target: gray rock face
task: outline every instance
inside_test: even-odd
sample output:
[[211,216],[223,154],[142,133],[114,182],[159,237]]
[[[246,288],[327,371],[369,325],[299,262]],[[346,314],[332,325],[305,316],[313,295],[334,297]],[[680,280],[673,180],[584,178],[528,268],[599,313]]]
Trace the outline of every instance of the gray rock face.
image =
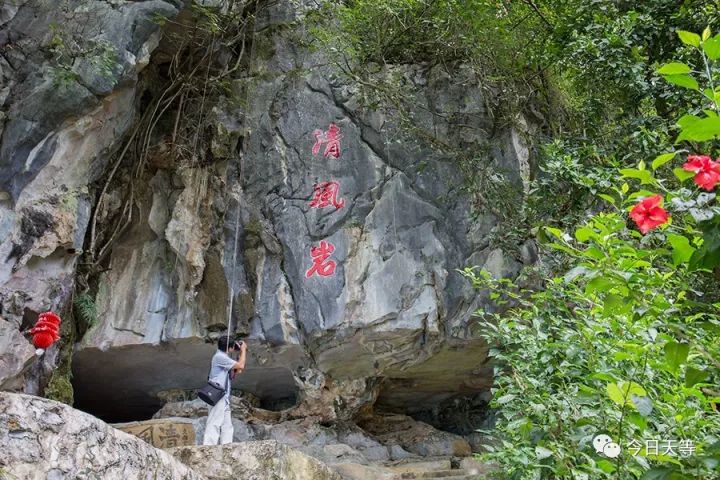
[[0,443],[4,446],[0,451],[0,470],[11,478],[34,479],[71,479],[86,478],[149,479],[158,478],[178,480],[199,480],[203,478],[165,452],[155,448],[133,436],[112,428],[96,418],[60,403],[32,396],[0,392]]
[[424,457],[443,456],[471,456],[471,445],[462,437],[446,432],[439,431],[427,424],[416,421],[404,415],[379,415],[362,422],[363,429],[372,434],[382,443],[398,445],[408,451]]
[[31,344],[21,335],[16,325],[4,320],[0,316],[0,353],[0,388],[7,389],[22,387],[22,381],[18,382],[18,377],[22,378],[20,374],[30,365],[35,356],[35,351]]
[[[3,109],[8,119],[2,132],[2,145],[0,149],[0,188],[16,200],[20,193],[49,162],[63,142],[58,136],[59,127],[70,117],[85,113],[89,108],[100,103],[99,95],[108,95],[118,85],[136,80],[138,71],[147,63],[147,57],[158,40],[150,38],[159,28],[153,20],[154,15],[174,15],[178,10],[170,4],[159,0],[134,3],[125,3],[116,8],[106,2],[72,0],[56,7],[37,0],[24,0],[16,3],[14,11],[6,10],[8,19],[1,24],[0,44],[13,47],[4,49],[10,54],[4,57],[13,77],[7,86],[7,97],[12,103]],[[59,63],[48,62],[46,55],[53,51]],[[112,65],[104,72],[100,66],[106,60]]]
[[[326,421],[347,420],[373,404],[408,412],[459,396],[471,396],[487,390],[492,371],[486,364],[487,347],[471,334],[471,315],[481,301],[457,270],[469,264],[483,265],[496,276],[511,276],[537,257],[531,245],[523,246],[523,259],[514,259],[487,241],[499,221],[488,206],[475,212],[465,173],[449,153],[426,141],[479,153],[486,165],[501,173],[520,191],[528,186],[529,151],[518,128],[494,128],[483,86],[469,68],[413,65],[383,67],[374,80],[393,78],[402,83],[413,123],[410,131],[391,106],[369,110],[362,101],[366,92],[329,64],[327,54],[302,47],[304,14],[315,2],[271,2],[257,11],[255,42],[247,71],[233,81],[234,98],[214,99],[212,135],[207,148],[214,155],[209,163],[185,168],[151,157],[145,172],[134,180],[133,221],[107,254],[107,268],[96,281],[98,321],[77,344],[72,365],[78,406],[115,421],[150,416],[163,404],[156,397],[161,390],[198,388],[204,383],[214,346],[209,344],[231,324],[233,332],[249,337],[248,369],[233,383],[291,419],[311,416]],[[111,26],[96,25],[90,38],[114,44],[119,59],[109,78],[92,72],[92,62],[73,63],[69,98],[48,110],[29,105],[51,93],[40,56],[33,57],[26,80],[11,72],[8,115],[0,158],[0,314],[17,329],[32,312],[65,306],[72,291],[77,252],[82,251],[94,198],[87,186],[107,173],[109,156],[134,121],[138,75],[158,41],[153,15],[172,15],[177,9],[164,1],[97,3]],[[40,14],[30,36],[24,34],[34,7],[23,1],[18,8],[4,7],[0,19],[9,26],[5,38],[37,48],[54,13]],[[23,384],[22,373],[33,360],[21,348],[0,374],[0,384]],[[99,217],[120,206],[120,189],[111,184]],[[391,453],[374,445],[348,447],[380,458]],[[0,344],[21,344],[17,333],[0,329]],[[331,248],[317,266],[313,261],[313,248]],[[316,195],[323,185],[337,190],[320,199]],[[26,119],[19,111],[37,112]]]
[[[88,187],[103,175],[110,157],[134,119],[137,75],[148,63],[150,52],[157,46],[159,25],[153,20],[158,15],[174,15],[178,9],[164,1],[126,2],[116,5],[107,2],[71,0],[58,5],[38,0],[21,0],[0,6],[0,48],[3,52],[0,62],[0,225],[0,313],[11,327],[2,329],[0,343],[11,341],[43,310],[65,311],[72,293],[77,256],[83,251],[93,201]],[[41,382],[25,378],[32,363],[21,345],[12,354],[21,361],[0,369],[0,385],[7,388],[9,382],[32,393],[37,393]]]
[[195,470],[201,471],[208,480],[227,480],[231,479],[254,480],[341,480],[340,476],[319,461],[274,441],[258,441],[212,447],[200,446],[179,447],[168,450],[172,455]]

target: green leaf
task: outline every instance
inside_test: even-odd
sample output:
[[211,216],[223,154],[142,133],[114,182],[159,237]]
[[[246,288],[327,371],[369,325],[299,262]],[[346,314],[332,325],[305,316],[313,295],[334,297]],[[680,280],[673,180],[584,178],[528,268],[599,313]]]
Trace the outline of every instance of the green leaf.
[[563,240],[563,233],[560,229],[552,227],[545,227],[546,232],[550,233],[552,235],[561,240]]
[[702,268],[713,269],[720,264],[720,215],[716,215],[713,219],[703,222],[698,225],[703,234],[703,241],[702,245],[693,255],[690,261],[690,269],[697,269]]
[[628,420],[633,424],[639,428],[641,430],[645,430],[647,427],[647,420],[641,415],[636,413],[632,413],[628,415]]
[[603,276],[598,276],[589,281],[585,289],[585,293],[601,292],[605,292],[609,290],[614,287],[616,283],[613,279]]
[[683,479],[687,477],[677,470],[673,468],[660,467],[648,470],[644,473],[640,480],[679,480]]
[[690,242],[688,238],[684,236],[675,234],[668,234],[667,238],[673,249],[672,256],[674,265],[677,266],[681,264],[689,262],[689,261],[696,249],[690,245]]
[[709,376],[709,373],[706,371],[697,369],[693,367],[687,366],[685,373],[685,386],[689,388],[693,386],[698,383],[704,382]]
[[616,378],[607,373],[599,372],[600,373],[595,373],[590,375],[590,379],[601,380],[611,382]]
[[502,405],[510,402],[515,399],[515,395],[511,394],[507,394],[507,395],[502,396],[496,400],[496,404]]
[[675,157],[676,153],[675,152],[671,153],[666,153],[660,155],[654,159],[651,165],[653,170],[656,170],[667,163]]
[[666,364],[672,372],[677,372],[681,364],[682,364],[686,361],[689,351],[689,344],[685,343],[680,343],[673,341],[671,341],[665,344],[664,348]]
[[613,359],[617,361],[621,361],[634,358],[635,357],[631,354],[627,352],[619,351],[620,352],[615,352],[613,355]]
[[707,141],[712,139],[720,134],[720,117],[710,117],[702,118],[692,115],[684,115],[678,122],[682,130],[675,142],[679,142],[684,140],[693,141]]
[[573,249],[563,244],[555,243],[548,243],[547,247],[560,251],[567,253],[569,255],[573,256],[577,253],[572,250]]
[[609,398],[614,402],[619,405],[635,406],[632,400],[632,396],[641,397],[646,397],[647,395],[646,391],[638,384],[634,382],[620,382],[619,384],[613,383],[608,384],[606,388]]
[[687,65],[683,63],[677,62],[672,62],[662,66],[657,72],[662,75],[670,75],[687,74],[691,72],[691,68]]
[[599,468],[606,473],[613,473],[616,469],[616,468],[613,463],[605,459],[600,460],[596,462],[598,468]]
[[656,193],[648,190],[643,189],[633,192],[628,198],[628,200],[634,200],[643,197],[650,197],[652,196]]
[[720,34],[707,40],[703,43],[703,50],[710,60],[714,61],[720,59]]
[[673,172],[676,177],[677,178],[682,182],[683,182],[694,177],[696,173],[687,171],[679,167],[674,169],[673,168]]
[[679,74],[675,75],[664,75],[663,78],[668,82],[672,84],[693,90],[699,90],[699,85],[696,79],[694,79],[691,75],[687,74]]
[[697,34],[687,31],[682,30],[678,30],[677,32],[680,39],[684,44],[689,45],[696,47],[699,47],[701,42],[701,37]]
[[596,260],[600,260],[604,258],[605,258],[605,254],[598,248],[594,246],[590,246],[590,247],[583,251],[582,254],[584,257],[591,258]]
[[598,194],[599,197],[605,200],[612,205],[615,205],[616,201],[615,198],[609,195],[605,194]]
[[605,298],[603,306],[603,314],[606,316],[627,314],[632,308],[630,303],[626,302],[625,298],[619,295],[613,294],[608,294]]
[[705,41],[709,39],[712,33],[710,27],[711,26],[707,26],[703,32],[702,36],[702,40]]
[[607,388],[607,393],[610,399],[617,404],[621,405],[625,405],[625,400],[624,393],[616,383],[612,383],[607,385],[606,390]]
[[589,227],[580,227],[575,232],[575,238],[580,242],[585,242],[591,238],[592,238],[598,235]]
[[643,184],[653,183],[653,177],[651,172],[647,170],[631,169],[621,169],[620,172],[623,177],[630,178],[636,178],[640,180],[642,185]]

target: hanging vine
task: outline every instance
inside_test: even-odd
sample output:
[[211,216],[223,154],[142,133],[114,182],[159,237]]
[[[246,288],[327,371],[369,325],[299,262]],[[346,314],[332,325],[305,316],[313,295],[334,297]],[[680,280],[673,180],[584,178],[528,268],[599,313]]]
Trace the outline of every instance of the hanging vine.
[[[151,157],[162,155],[178,174],[188,170],[190,178],[187,188],[191,188],[198,203],[194,207],[199,208],[200,199],[206,197],[208,176],[201,173],[199,168],[211,164],[215,159],[210,146],[213,125],[212,108],[220,97],[233,97],[232,82],[248,64],[256,13],[261,2],[257,0],[226,0],[218,7],[208,7],[194,1],[175,18],[156,17],[155,21],[162,27],[162,40],[153,55],[152,64],[139,83],[144,89],[140,98],[137,121],[111,163],[107,174],[97,188],[97,200],[90,222],[85,255],[79,272],[76,298],[93,298],[90,279],[107,269],[107,260],[114,244],[133,223],[138,181],[147,173]],[[122,200],[119,207],[110,203],[110,191],[117,195],[118,189]]]

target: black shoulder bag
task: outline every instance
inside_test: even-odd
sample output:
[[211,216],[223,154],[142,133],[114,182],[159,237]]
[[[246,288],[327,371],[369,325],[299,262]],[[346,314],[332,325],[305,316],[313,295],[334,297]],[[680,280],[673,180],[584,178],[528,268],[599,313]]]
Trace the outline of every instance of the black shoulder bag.
[[230,379],[230,371],[227,373],[225,387],[224,389],[217,383],[210,381],[208,374],[208,383],[202,388],[196,391],[199,398],[211,406],[215,406],[225,395]]

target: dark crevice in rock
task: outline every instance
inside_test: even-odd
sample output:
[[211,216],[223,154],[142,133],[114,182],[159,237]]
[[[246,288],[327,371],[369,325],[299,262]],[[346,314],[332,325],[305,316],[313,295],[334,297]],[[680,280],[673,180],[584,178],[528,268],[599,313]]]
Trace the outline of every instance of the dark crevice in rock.
[[480,429],[492,429],[494,418],[489,406],[489,394],[477,394],[475,395],[454,397],[429,408],[412,411],[409,415],[415,419],[429,424],[439,429],[460,435],[473,435]]

